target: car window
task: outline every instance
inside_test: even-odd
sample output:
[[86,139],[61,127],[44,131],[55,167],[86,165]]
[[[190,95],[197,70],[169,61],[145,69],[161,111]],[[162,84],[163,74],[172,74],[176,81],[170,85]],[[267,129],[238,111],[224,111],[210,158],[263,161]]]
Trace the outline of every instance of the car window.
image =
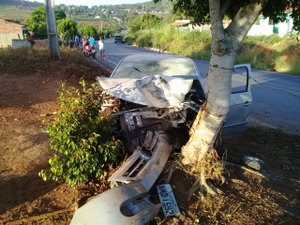
[[165,59],[156,61],[152,60],[144,61],[124,61],[117,67],[112,76],[122,78],[134,78],[138,79],[148,75],[177,76],[188,75],[197,75],[194,65],[191,60],[188,60],[180,58],[174,58],[172,59]]

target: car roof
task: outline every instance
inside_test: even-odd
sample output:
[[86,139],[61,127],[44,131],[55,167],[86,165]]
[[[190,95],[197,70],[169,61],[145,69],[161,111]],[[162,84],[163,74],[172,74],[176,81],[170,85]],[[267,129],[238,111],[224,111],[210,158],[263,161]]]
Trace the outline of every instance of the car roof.
[[[144,75],[154,75],[177,76],[199,76],[197,69],[192,59],[176,55],[160,53],[140,53],[138,54],[130,55],[123,58],[112,73],[112,77],[119,77],[138,78]],[[141,71],[139,72],[133,70],[135,70]]]
[[130,55],[124,58],[124,61],[141,61],[148,60],[159,61],[165,59],[173,59],[180,58],[188,60],[192,60],[189,58],[180,56],[171,54],[159,53],[138,53],[140,54],[136,54]]

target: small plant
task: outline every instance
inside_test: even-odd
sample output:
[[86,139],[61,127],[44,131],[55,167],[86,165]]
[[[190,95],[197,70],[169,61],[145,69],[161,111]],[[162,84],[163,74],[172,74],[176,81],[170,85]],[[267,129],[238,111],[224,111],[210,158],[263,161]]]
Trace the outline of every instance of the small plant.
[[120,159],[120,152],[122,145],[121,141],[115,139],[111,128],[114,123],[112,117],[100,115],[99,109],[103,102],[103,96],[100,90],[93,84],[89,89],[83,79],[80,83],[83,90],[79,90],[73,87],[66,88],[62,83],[62,91],[60,91],[58,100],[60,105],[60,109],[55,116],[54,120],[48,123],[46,131],[50,136],[49,140],[50,146],[56,153],[49,159],[50,169],[40,171],[39,175],[44,181],[49,180],[57,181],[62,180],[74,187],[81,183],[99,177],[103,174],[110,164],[115,163]]

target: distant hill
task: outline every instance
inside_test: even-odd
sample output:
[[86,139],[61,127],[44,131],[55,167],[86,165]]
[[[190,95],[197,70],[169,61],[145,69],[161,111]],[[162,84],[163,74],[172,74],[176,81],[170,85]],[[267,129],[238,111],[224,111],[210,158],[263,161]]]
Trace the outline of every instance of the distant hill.
[[43,3],[33,2],[31,2],[23,0],[1,0],[0,3],[0,7],[3,6],[20,6],[24,7],[35,8],[43,5]]
[[[65,5],[64,4],[56,5],[56,8],[61,10],[65,12],[67,16],[75,18],[76,21],[94,21],[92,20],[101,21],[118,21],[122,26],[127,26],[133,18],[137,16],[141,13],[149,13],[154,14],[162,18],[171,8],[171,3],[167,0],[163,0],[155,4],[153,1],[149,0],[149,2],[140,3],[132,4],[110,5],[100,5],[94,6],[90,8],[87,6]],[[101,1],[98,2],[101,4]]]
[[[167,0],[163,0],[156,4],[150,0],[148,2],[133,4],[109,5],[102,5],[94,6],[90,8],[87,6],[63,5],[56,5],[55,8],[64,11],[68,16],[73,18],[77,21],[111,21],[119,22],[123,26],[127,27],[132,19],[141,13],[150,13],[162,17],[170,10],[171,3]],[[0,0],[0,19],[8,19],[17,21],[21,21],[25,18],[29,17],[31,12],[36,8],[45,5],[42,3],[34,2],[30,2],[26,0]],[[101,4],[101,1],[98,2]]]
[[25,18],[29,17],[30,14],[34,9],[43,5],[43,3],[34,2],[30,2],[23,0],[0,0],[0,18],[3,19],[8,19],[17,21],[21,21]]

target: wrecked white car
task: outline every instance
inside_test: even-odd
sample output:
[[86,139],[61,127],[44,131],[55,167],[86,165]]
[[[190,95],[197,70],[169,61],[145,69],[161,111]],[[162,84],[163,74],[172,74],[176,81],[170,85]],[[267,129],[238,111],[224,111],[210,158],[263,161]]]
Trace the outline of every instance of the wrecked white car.
[[[115,173],[109,179],[115,187],[97,196],[76,211],[71,224],[106,225],[145,224],[154,219],[162,206],[166,215],[176,215],[180,212],[170,191],[165,191],[167,186],[161,186],[158,190],[161,203],[151,200],[149,192],[163,169],[171,152],[179,149],[188,140],[188,131],[194,119],[205,100],[205,76],[200,76],[192,59],[173,55],[152,53],[144,53],[125,57],[114,70],[110,78],[98,77],[99,84],[110,97],[102,109],[102,113],[111,114],[116,117],[119,122],[118,135],[124,142],[126,147],[132,154]],[[249,64],[235,66],[233,74],[232,94],[230,104],[230,111],[224,124],[222,133],[227,134],[243,131],[247,123],[247,117],[252,99],[249,84],[249,78],[251,71]]]
[[[101,86],[107,91],[113,95],[126,101],[135,103],[146,106],[151,106],[159,108],[174,107],[197,111],[205,99],[205,89],[206,74],[200,74],[192,59],[175,55],[151,53],[144,53],[125,57],[117,66],[109,79],[104,77],[98,78]],[[232,91],[230,105],[230,110],[223,128],[223,134],[230,134],[243,131],[246,127],[249,110],[252,101],[252,97],[249,82],[249,78],[251,71],[251,67],[248,63],[234,66],[232,81]]]

